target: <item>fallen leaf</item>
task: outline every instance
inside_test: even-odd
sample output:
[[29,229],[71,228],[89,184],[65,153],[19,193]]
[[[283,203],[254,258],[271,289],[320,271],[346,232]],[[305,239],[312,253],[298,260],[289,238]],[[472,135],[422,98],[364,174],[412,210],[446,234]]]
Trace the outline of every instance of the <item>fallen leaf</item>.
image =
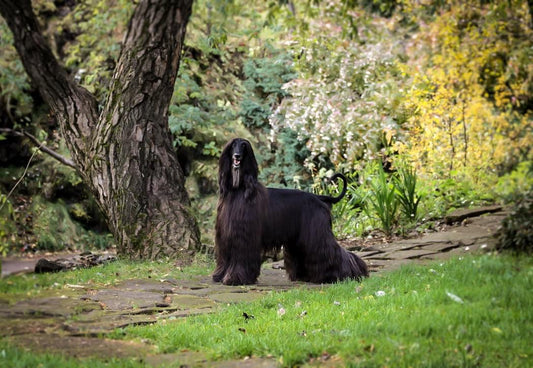
[[448,292],[446,292],[447,296],[454,301],[458,303],[463,304],[464,302],[460,297],[452,293]]

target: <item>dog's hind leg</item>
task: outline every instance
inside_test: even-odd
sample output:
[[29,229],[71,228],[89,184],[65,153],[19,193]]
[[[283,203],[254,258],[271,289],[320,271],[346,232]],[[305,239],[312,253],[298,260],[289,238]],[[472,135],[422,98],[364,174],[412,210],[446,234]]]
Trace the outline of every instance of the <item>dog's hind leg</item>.
[[309,277],[307,276],[307,272],[302,257],[303,255],[298,252],[296,246],[285,246],[283,254],[284,262],[285,269],[291,281],[308,281]]

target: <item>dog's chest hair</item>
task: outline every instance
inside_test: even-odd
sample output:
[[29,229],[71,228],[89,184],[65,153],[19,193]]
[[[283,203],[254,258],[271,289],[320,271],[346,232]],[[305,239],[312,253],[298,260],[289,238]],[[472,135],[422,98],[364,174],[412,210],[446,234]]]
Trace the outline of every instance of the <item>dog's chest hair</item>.
[[218,210],[217,217],[224,218],[227,225],[244,227],[251,222],[257,222],[258,219],[263,216],[264,209],[256,199],[249,200],[245,200],[242,193],[234,193],[236,194],[231,194],[219,205]]

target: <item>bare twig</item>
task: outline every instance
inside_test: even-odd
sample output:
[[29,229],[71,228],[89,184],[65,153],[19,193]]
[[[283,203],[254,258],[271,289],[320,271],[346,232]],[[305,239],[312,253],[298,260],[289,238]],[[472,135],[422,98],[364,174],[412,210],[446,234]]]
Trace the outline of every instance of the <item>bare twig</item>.
[[44,142],[40,142],[36,137],[29,133],[25,131],[20,131],[8,128],[0,128],[0,133],[6,133],[11,134],[17,136],[26,137],[41,151],[49,155],[58,161],[65,165],[74,168],[72,169],[77,169],[75,163],[71,160],[63,156],[51,149],[45,146]]
[[[0,206],[0,211],[1,211],[16,188],[21,182],[25,176],[34,157],[37,152],[37,151],[38,150],[34,151],[27,164],[23,173],[19,179],[12,188],[5,198],[5,199]],[[5,129],[1,129],[0,131],[2,131]],[[40,150],[41,146],[39,146]]]

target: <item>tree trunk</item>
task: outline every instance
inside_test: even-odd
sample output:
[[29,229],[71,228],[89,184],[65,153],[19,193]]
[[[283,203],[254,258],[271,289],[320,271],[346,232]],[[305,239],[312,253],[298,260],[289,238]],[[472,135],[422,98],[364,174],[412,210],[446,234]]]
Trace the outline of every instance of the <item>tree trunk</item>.
[[141,0],[136,8],[129,25],[115,70],[109,95],[101,112],[94,96],[85,89],[76,84],[54,57],[40,31],[29,0],[0,0],[0,11],[13,33],[16,47],[24,66],[32,81],[57,117],[61,131],[84,182],[90,187],[108,221],[109,226],[117,241],[119,254],[136,259],[156,258],[163,256],[186,259],[200,246],[198,227],[190,211],[190,202],[184,186],[184,177],[172,145],[172,138],[168,126],[168,109],[179,64],[186,26],[191,12],[192,0]]

